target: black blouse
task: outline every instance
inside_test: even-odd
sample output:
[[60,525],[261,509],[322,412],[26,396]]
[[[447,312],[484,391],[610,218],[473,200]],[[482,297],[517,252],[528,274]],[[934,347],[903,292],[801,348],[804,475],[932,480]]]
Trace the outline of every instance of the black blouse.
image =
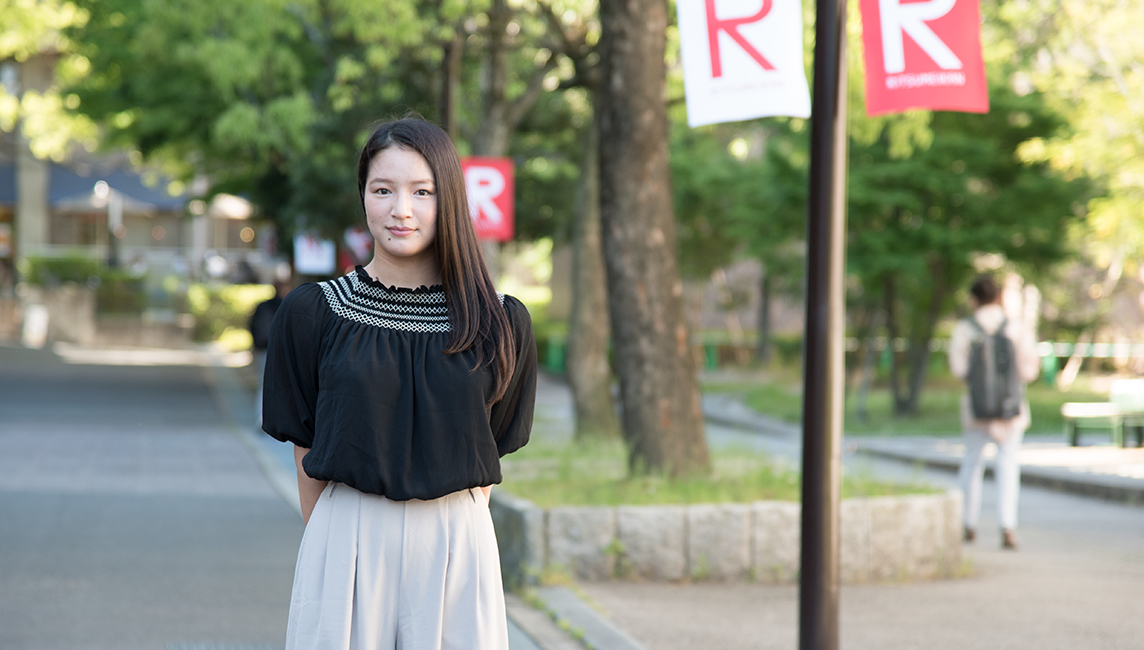
[[342,482],[361,491],[385,496],[391,500],[432,499],[463,489],[501,482],[499,458],[522,447],[528,441],[533,415],[537,367],[536,345],[527,308],[510,295],[501,297],[512,327],[517,353],[516,367],[504,397],[488,408],[494,381],[487,364],[476,369],[476,351],[442,354],[451,330],[444,291],[439,286],[410,289],[385,287],[359,267],[352,273],[331,281],[302,285],[288,293],[274,319],[266,358],[263,398],[263,430],[278,440],[309,448],[302,467],[314,479]]

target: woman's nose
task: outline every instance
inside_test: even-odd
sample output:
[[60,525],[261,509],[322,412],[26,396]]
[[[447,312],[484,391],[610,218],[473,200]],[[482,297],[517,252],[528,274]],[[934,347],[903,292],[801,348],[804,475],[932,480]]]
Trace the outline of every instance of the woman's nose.
[[407,192],[399,191],[396,194],[391,215],[397,218],[407,218],[412,216],[412,198]]

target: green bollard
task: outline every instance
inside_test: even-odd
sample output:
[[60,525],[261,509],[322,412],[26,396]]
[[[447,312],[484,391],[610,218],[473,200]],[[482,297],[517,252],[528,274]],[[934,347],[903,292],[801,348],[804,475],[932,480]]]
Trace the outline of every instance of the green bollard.
[[706,370],[714,370],[719,368],[719,353],[717,344],[704,344],[705,366]]
[[547,369],[553,372],[561,373],[565,371],[566,367],[565,362],[565,341],[557,337],[553,336],[548,338],[547,347],[546,365]]
[[1058,372],[1058,359],[1054,352],[1048,355],[1042,356],[1041,361],[1042,378],[1045,384],[1049,386],[1054,385],[1057,372]]

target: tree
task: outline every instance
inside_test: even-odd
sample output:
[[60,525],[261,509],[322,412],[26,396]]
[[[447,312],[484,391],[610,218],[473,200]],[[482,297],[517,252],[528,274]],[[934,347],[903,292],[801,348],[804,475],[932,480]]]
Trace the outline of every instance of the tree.
[[573,303],[569,326],[568,377],[574,400],[577,439],[618,437],[620,430],[611,389],[612,374],[608,358],[608,341],[610,332],[607,318],[602,317],[607,311],[607,290],[601,238],[599,154],[599,129],[593,119],[582,128],[583,157],[577,195],[577,218],[573,231]]
[[622,423],[632,468],[666,472],[676,477],[709,470],[710,464],[705,440],[695,366],[682,304],[682,286],[677,265],[668,151],[668,125],[665,102],[665,47],[668,5],[661,0],[632,0],[600,4],[601,33],[600,46],[601,76],[597,105],[600,123],[600,178],[602,234],[608,281],[610,311],[623,409]]
[[806,201],[806,178],[793,149],[805,150],[804,134],[788,130],[789,120],[769,120],[691,129],[681,124],[672,132],[672,175],[680,233],[680,260],[686,276],[706,277],[714,270],[745,254],[761,262],[758,360],[768,362],[770,347],[770,303],[774,293],[797,294],[801,287]]
[[[36,2],[13,0],[0,0],[0,61],[16,65],[7,69],[0,80],[0,134],[18,131],[32,154],[39,159],[63,160],[77,142],[88,148],[95,148],[96,127],[91,121],[70,113],[68,109],[76,100],[60,92],[60,84],[67,84],[85,73],[91,64],[77,53],[74,42],[65,36],[66,31],[87,22],[88,14],[74,3],[61,0],[43,0]],[[21,72],[20,67],[30,68]]]
[[[91,62],[92,73],[75,84],[81,112],[105,124],[105,144],[139,151],[144,160],[158,162],[177,178],[206,177],[213,190],[245,194],[260,207],[263,216],[275,220],[284,239],[297,227],[318,228],[332,234],[359,220],[360,206],[352,178],[356,147],[367,134],[370,123],[400,105],[429,112],[435,93],[426,69],[441,33],[436,11],[406,2],[355,3],[342,0],[221,2],[180,0],[161,4],[135,0],[83,1],[92,19],[69,33]],[[464,7],[448,1],[436,8],[453,16]]]
[[949,312],[954,300],[973,277],[975,254],[999,253],[1031,274],[1067,256],[1066,231],[1075,218],[1072,207],[1085,198],[1091,186],[1082,180],[1069,180],[1043,164],[1022,163],[1015,154],[1021,144],[1038,134],[1055,132],[1065,126],[1036,93],[1019,96],[1006,86],[994,84],[991,89],[992,110],[987,114],[935,113],[932,119],[933,143],[905,158],[893,158],[886,137],[867,145],[856,143],[851,147],[849,268],[869,306],[882,308],[888,339],[907,338],[906,351],[892,355],[891,384],[895,414],[916,413],[929,364],[930,346],[938,321]]
[[[57,0],[33,1],[0,0],[0,140],[15,159],[18,202],[16,213],[16,255],[24,258],[49,241],[49,212],[48,191],[51,160],[62,161],[77,142],[89,148],[95,148],[96,127],[90,120],[69,113],[68,107],[74,105],[76,98],[60,92],[60,85],[85,73],[88,61],[75,53],[74,43],[64,36],[64,31],[87,20],[87,14],[71,2]],[[0,281],[7,282],[6,264],[0,264]],[[1,137],[10,132],[16,137]]]
[[560,84],[565,96],[578,106],[579,121],[573,128],[579,135],[579,165],[574,203],[575,215],[570,228],[573,257],[573,297],[569,322],[567,375],[573,398],[576,440],[619,438],[620,427],[612,394],[612,373],[608,356],[610,331],[607,313],[607,290],[600,229],[599,125],[595,110],[598,81],[598,55],[595,44],[600,34],[594,3],[582,3],[577,9],[559,13],[553,4],[540,4],[548,24],[551,47],[571,63],[573,75]]

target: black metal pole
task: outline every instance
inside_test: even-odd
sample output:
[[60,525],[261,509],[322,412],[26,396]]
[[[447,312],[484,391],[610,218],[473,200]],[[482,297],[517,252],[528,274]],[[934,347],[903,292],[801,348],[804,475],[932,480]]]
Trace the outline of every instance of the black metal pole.
[[840,450],[843,409],[844,283],[847,137],[846,82],[846,0],[817,0],[816,35],[811,130],[806,282],[806,320],[804,340],[804,389],[799,650],[836,650],[839,646],[839,572]]

